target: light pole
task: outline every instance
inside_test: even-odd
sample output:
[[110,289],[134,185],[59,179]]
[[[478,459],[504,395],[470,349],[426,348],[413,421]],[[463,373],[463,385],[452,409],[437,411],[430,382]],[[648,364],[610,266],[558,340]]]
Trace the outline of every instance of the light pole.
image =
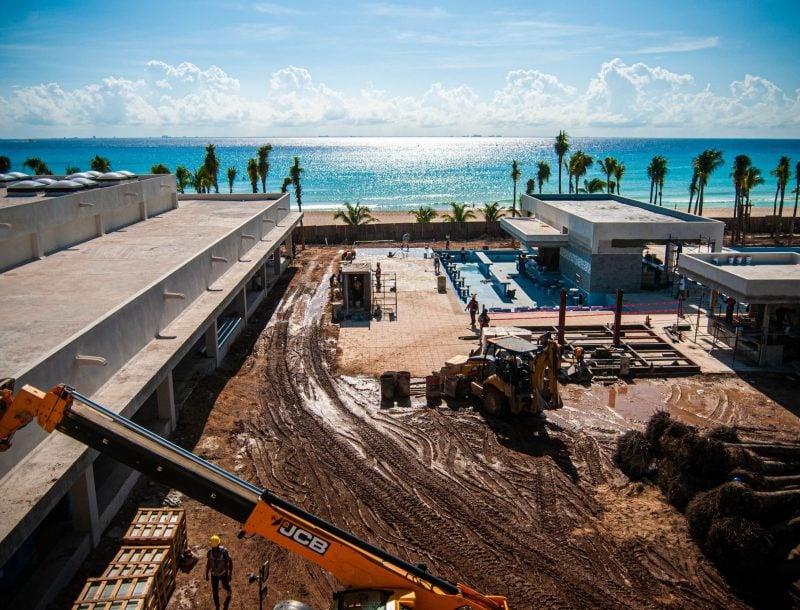
[[251,584],[255,582],[259,582],[259,610],[263,610],[263,601],[267,593],[267,588],[266,584],[269,574],[269,560],[266,560],[261,567],[258,574],[252,573],[249,575],[248,582]]

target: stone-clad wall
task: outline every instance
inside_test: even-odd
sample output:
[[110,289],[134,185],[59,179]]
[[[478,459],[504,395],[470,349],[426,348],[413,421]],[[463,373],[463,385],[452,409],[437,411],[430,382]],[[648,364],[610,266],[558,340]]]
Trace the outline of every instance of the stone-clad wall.
[[600,254],[592,257],[592,272],[590,291],[595,292],[613,293],[618,289],[628,292],[639,291],[641,287],[642,267],[642,257],[641,252],[637,251],[633,253],[627,252],[616,254]]

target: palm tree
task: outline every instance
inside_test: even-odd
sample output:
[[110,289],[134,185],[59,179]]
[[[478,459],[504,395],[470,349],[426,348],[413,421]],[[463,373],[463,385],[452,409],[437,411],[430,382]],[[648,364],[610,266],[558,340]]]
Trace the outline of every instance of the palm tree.
[[97,172],[106,173],[111,170],[111,164],[110,159],[97,155],[90,161],[90,169]]
[[[295,156],[293,159],[293,165],[290,166],[289,173],[293,186],[294,184],[296,198],[299,212],[302,212],[302,193],[301,176],[304,170],[300,165],[299,157]],[[301,227],[302,225],[302,218],[301,220]]]
[[789,245],[792,245],[796,219],[797,215],[798,205],[798,198],[800,195],[800,161],[796,164],[795,173],[795,177],[797,182],[796,187],[793,191],[795,195],[795,200],[792,218],[790,226],[789,239]]
[[579,150],[577,151],[570,157],[569,164],[570,179],[574,178],[575,184],[575,192],[577,193],[580,178],[584,176],[588,171],[589,167],[593,165],[594,161],[592,157]]
[[692,209],[692,205],[694,198],[697,193],[698,187],[697,189],[698,177],[696,170],[693,173],[691,182],[689,186],[689,191],[690,195],[689,204],[687,209],[687,213],[691,213]]
[[162,164],[158,164],[151,167],[150,172],[152,174],[169,174],[171,173],[169,169],[166,165]]
[[[773,227],[771,231],[771,236],[777,235],[780,238],[785,191],[786,186],[791,178],[790,160],[787,156],[782,156],[777,167],[769,174],[777,177],[777,187],[773,209],[773,216],[775,220]],[[776,216],[776,206],[780,195],[780,206],[777,210]]]
[[72,166],[68,164],[65,168],[64,173],[66,174],[64,175],[69,175],[80,172],[80,168],[76,166]]
[[737,155],[734,160],[731,176],[733,181],[735,193],[733,212],[733,221],[732,242],[735,244],[740,239],[743,227],[744,211],[744,192],[743,183],[748,170],[753,165],[750,157],[746,155]]
[[268,175],[270,167],[268,159],[272,148],[271,144],[267,144],[259,147],[257,152],[258,164],[258,172],[262,185],[262,192],[266,194],[266,179]]
[[441,216],[445,222],[459,223],[459,224],[467,221],[472,218],[476,218],[475,213],[470,209],[466,203],[450,202],[449,204],[453,213],[446,213]]
[[537,179],[539,194],[543,193],[542,192],[542,187],[544,182],[549,182],[551,174],[551,169],[549,163],[542,161],[537,163]]
[[188,182],[190,186],[194,187],[198,194],[204,194],[209,193],[212,186],[213,186],[213,182],[205,166],[200,166],[194,173],[190,175]]
[[556,138],[554,145],[554,149],[559,161],[559,194],[562,194],[562,185],[561,180],[563,160],[570,147],[568,134],[565,131],[561,130]]
[[589,193],[591,194],[604,192],[602,191],[607,188],[607,184],[599,178],[594,178],[590,181],[588,180],[584,180],[584,187],[583,192]]
[[716,149],[710,149],[704,151],[699,155],[693,159],[693,166],[698,178],[698,197],[695,206],[695,215],[703,216],[704,191],[707,183],[710,177],[716,169],[723,165],[724,161],[721,150]]
[[438,216],[438,213],[432,207],[428,206],[421,206],[416,210],[412,210],[408,213],[414,215],[417,223],[426,224],[432,222],[432,220]]
[[667,172],[667,159],[660,155],[653,157],[647,169],[647,173],[650,180],[650,203],[655,204],[663,205],[663,186],[664,178]]
[[533,179],[529,179],[526,183],[526,194],[530,196],[534,195],[536,183]]
[[340,208],[334,213],[333,218],[335,220],[341,219],[346,225],[355,226],[379,221],[371,215],[370,207],[363,206],[358,202],[354,205],[348,202],[344,202],[344,208]]
[[666,158],[660,155],[653,157],[652,162],[654,167],[655,183],[657,190],[654,196],[654,202],[657,195],[658,205],[663,207],[663,189],[665,178],[668,172],[668,162]]
[[626,166],[623,162],[619,162],[615,168],[614,174],[615,178],[616,194],[620,196],[620,189],[621,181],[624,175],[626,170]]
[[495,222],[499,222],[500,219],[504,217],[506,208],[500,206],[499,202],[495,202],[491,203],[485,203],[481,211],[487,224],[487,231],[488,233],[489,223]]
[[743,195],[745,199],[744,206],[744,214],[745,222],[743,230],[743,240],[744,238],[744,234],[749,231],[749,221],[751,205],[750,204],[750,191],[754,187],[765,183],[765,179],[762,177],[761,170],[756,167],[749,167],[746,171],[742,183]]
[[184,193],[186,188],[189,184],[189,179],[191,175],[189,171],[185,166],[179,165],[176,169],[175,173],[178,192],[182,194]]
[[521,175],[521,170],[520,172],[518,161],[514,160],[512,162],[512,169],[510,175],[513,182],[513,188],[512,211],[512,217],[516,217],[516,199],[517,183]]
[[232,195],[234,182],[237,175],[237,169],[234,167],[229,167],[227,170],[227,176],[229,184],[229,193]]
[[8,173],[11,168],[11,159],[7,156],[0,156],[0,173]]
[[292,184],[292,178],[287,176],[288,177],[284,177],[283,182],[280,188],[280,192],[282,193],[286,193],[288,191],[288,187]]
[[256,158],[250,158],[247,163],[246,170],[252,189],[253,193],[258,193],[258,166]]
[[203,165],[204,166],[214,188],[216,193],[219,193],[218,182],[218,176],[220,163],[215,151],[216,146],[212,143],[209,143],[205,148],[206,154]]
[[27,158],[23,164],[23,168],[28,166],[35,175],[52,175],[52,173],[45,163],[41,159],[33,157],[35,158]]
[[606,176],[606,181],[605,185],[603,185],[607,187],[607,191],[610,195],[612,192],[612,186],[611,176],[613,175],[618,164],[618,161],[613,157],[606,157],[605,159],[600,161],[599,164],[601,170]]

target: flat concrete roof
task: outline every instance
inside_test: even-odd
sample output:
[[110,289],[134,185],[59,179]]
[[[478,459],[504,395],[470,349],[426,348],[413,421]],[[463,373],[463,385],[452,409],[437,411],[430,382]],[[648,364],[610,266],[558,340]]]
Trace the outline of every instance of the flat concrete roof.
[[745,254],[723,252],[711,253],[684,254],[680,257],[678,268],[679,272],[700,283],[744,302],[752,304],[787,303],[800,302],[800,254],[789,252],[754,252]]
[[686,220],[657,212],[637,207],[612,199],[597,199],[591,200],[570,199],[557,201],[551,200],[546,201],[551,206],[564,211],[576,217],[595,223],[645,222],[658,223],[686,223]]
[[516,218],[505,218],[501,219],[501,227],[513,236],[531,246],[541,246],[562,247],[568,244],[569,236],[563,233],[550,225],[535,218],[529,218],[520,217]]
[[18,377],[47,354],[130,299],[137,293],[211,245],[274,201],[182,200],[179,208],[55,253],[45,258],[0,274],[0,340],[4,346],[0,376]]

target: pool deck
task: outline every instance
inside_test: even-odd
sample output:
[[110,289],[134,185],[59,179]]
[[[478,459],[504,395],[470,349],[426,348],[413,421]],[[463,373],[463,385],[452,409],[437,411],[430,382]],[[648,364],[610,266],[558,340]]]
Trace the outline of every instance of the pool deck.
[[[447,293],[438,293],[432,258],[424,259],[422,249],[411,249],[409,255],[388,257],[388,249],[358,249],[358,259],[374,263],[380,261],[384,274],[394,273],[397,277],[398,310],[396,320],[385,317],[380,321],[346,322],[341,325],[339,337],[340,354],[339,365],[343,373],[379,376],[383,370],[406,370],[416,377],[422,377],[441,367],[445,361],[457,355],[467,354],[479,344],[479,331],[470,327],[469,316],[449,285]],[[643,324],[646,316],[637,305],[634,297],[648,297],[643,303],[650,306],[649,314],[653,330],[666,341],[700,366],[703,374],[732,373],[730,348],[714,342],[704,329],[706,319],[701,315],[698,320],[696,303],[685,302],[687,317],[680,322],[691,324],[691,331],[685,332],[682,341],[674,344],[663,329],[677,321],[674,298],[665,293],[631,295],[626,303],[631,308],[623,313],[623,324]],[[558,310],[523,312],[497,312],[491,314],[491,326],[501,327],[516,326],[526,327],[556,325],[558,321]],[[613,325],[613,311],[576,311],[567,311],[566,326]],[[734,367],[736,371],[760,370],[737,360]],[[698,321],[700,326],[695,337],[695,326]]]

